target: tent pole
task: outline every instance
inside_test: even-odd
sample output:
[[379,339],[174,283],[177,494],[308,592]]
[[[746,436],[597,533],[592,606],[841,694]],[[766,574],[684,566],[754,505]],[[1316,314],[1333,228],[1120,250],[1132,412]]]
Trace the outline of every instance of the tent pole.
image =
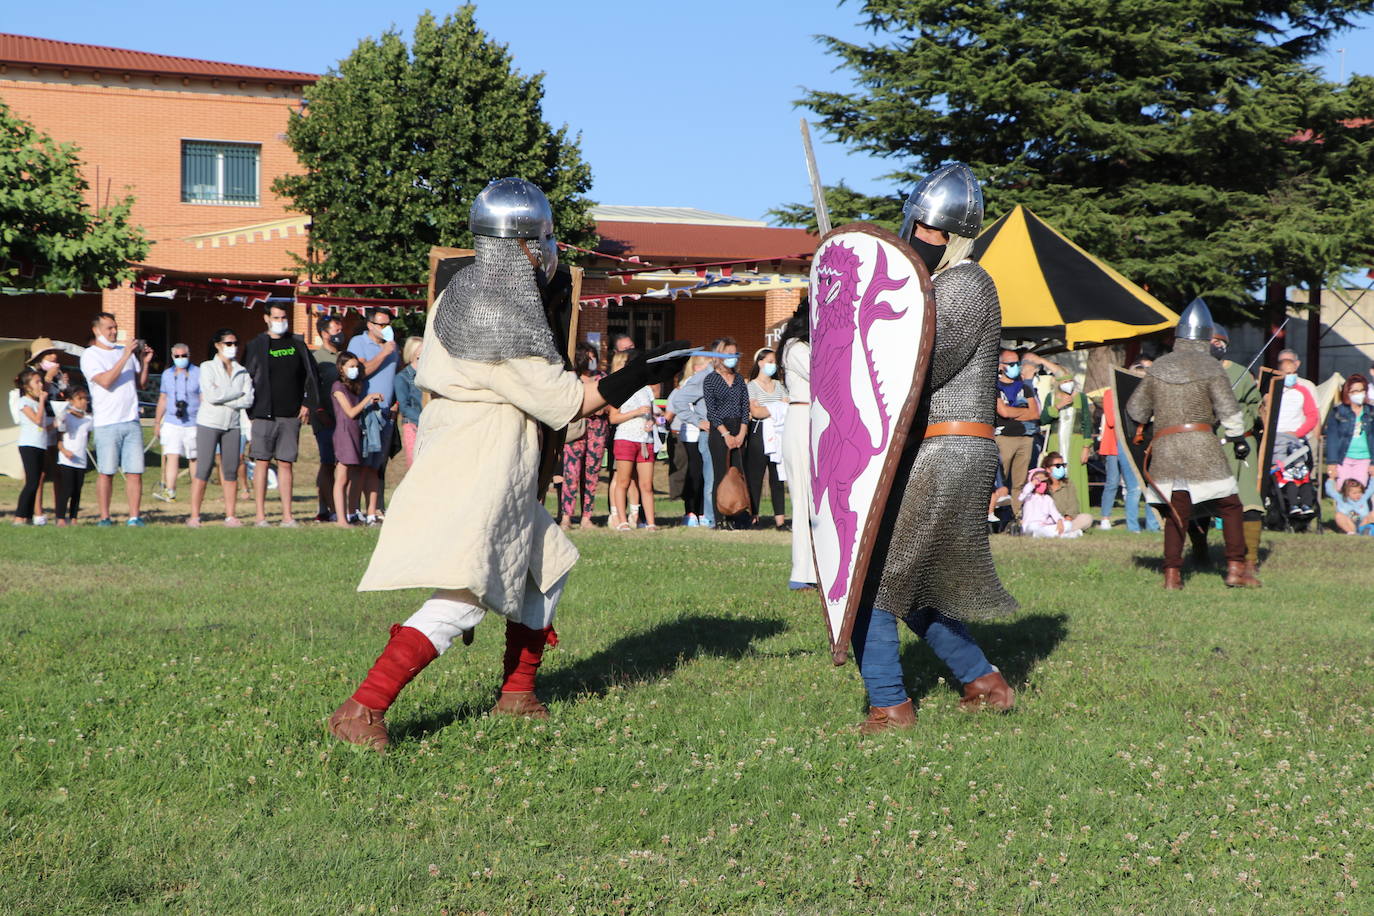
[[1322,292],[1323,284],[1319,278],[1313,278],[1309,282],[1305,365],[1307,378],[1316,379],[1320,377],[1320,353]]

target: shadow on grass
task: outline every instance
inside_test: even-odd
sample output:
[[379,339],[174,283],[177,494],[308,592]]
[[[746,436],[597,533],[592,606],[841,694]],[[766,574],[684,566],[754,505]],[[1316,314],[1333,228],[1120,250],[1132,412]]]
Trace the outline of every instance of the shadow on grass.
[[[1047,615],[1042,614],[1022,617],[1005,623],[971,624],[969,629],[992,663],[999,668],[1008,682],[1015,688],[1021,689],[1037,664],[1050,655],[1068,634],[1066,614]],[[907,677],[908,693],[918,705],[922,698],[936,688],[940,677],[946,677],[950,689],[960,693],[962,687],[950,681],[948,670],[923,641],[915,640],[905,644],[902,653],[902,665]]]
[[[601,651],[567,666],[549,670],[540,677],[539,694],[546,701],[565,701],[587,696],[603,696],[613,686],[639,684],[663,678],[698,657],[736,659],[753,654],[753,643],[782,633],[788,627],[782,620],[721,618],[694,615],[677,619],[619,639]],[[392,728],[393,741],[419,737],[488,712],[489,706],[466,703],[455,708],[398,724]]]

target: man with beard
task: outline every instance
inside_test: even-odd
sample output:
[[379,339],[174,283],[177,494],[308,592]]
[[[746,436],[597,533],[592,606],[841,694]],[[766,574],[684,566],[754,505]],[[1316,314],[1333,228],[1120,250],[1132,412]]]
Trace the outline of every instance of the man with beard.
[[422,412],[414,463],[394,495],[388,519],[358,590],[431,589],[433,595],[403,624],[394,624],[388,644],[358,689],[329,718],[329,731],[341,740],[383,751],[390,742],[383,716],[403,687],[459,637],[466,644],[488,610],[507,618],[503,678],[492,713],[547,719],[548,712],[535,693],[535,679],[546,645],[556,645],[553,617],[578,551],[538,500],[537,483],[541,453],[539,423],[556,430],[611,403],[620,404],[646,385],[673,377],[686,357],[650,365],[648,358],[687,345],[679,340],[634,358],[620,371],[593,382],[567,369],[544,314],[541,289],[558,265],[551,208],[542,190],[521,178],[495,181],[477,196],[470,215],[476,259],[455,275],[437,301],[427,331],[415,383],[433,396]]
[[1225,370],[1211,354],[1213,323],[1209,308],[1197,298],[1184,310],[1175,334],[1174,350],[1155,361],[1125,406],[1130,416],[1139,424],[1154,423],[1154,430],[1146,460],[1147,498],[1153,503],[1165,504],[1164,549],[1164,589],[1182,589],[1181,567],[1185,530],[1196,509],[1222,517],[1227,564],[1225,583],[1228,587],[1258,587],[1261,583],[1246,569],[1242,509],[1235,476],[1214,430],[1219,423],[1239,460],[1249,456],[1250,449],[1244,438],[1243,415]]
[[1017,603],[1001,586],[990,553],[985,512],[1000,456],[994,435],[1001,314],[996,288],[985,270],[967,257],[983,219],[982,191],[970,168],[960,162],[943,165],[917,185],[905,205],[902,238],[910,243],[932,273],[936,308],[934,342],[921,403],[892,487],[869,568],[877,579],[871,604],[858,609],[851,640],[869,698],[870,714],[859,730],[865,734],[915,725],[915,709],[905,689],[899,656],[898,620],[922,638],[964,686],[960,708],[1010,710],[1015,693],[969,633],[964,621],[997,618],[1016,611]]

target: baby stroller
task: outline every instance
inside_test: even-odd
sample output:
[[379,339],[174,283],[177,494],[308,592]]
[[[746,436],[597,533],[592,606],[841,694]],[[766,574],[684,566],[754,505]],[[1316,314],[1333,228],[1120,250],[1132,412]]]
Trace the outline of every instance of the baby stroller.
[[1321,532],[1320,504],[1312,478],[1312,450],[1306,440],[1284,436],[1276,444],[1271,468],[1265,479],[1264,503],[1266,510],[1265,523],[1269,529],[1304,533],[1316,522],[1315,530]]

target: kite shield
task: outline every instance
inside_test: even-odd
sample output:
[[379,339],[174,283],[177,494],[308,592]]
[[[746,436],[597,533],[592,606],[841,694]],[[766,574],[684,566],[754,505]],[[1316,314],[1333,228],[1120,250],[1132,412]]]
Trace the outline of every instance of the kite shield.
[[814,258],[810,279],[811,325],[811,390],[812,541],[821,598],[834,664],[843,665],[886,501],[921,398],[934,337],[935,299],[929,274],[915,251],[892,232],[860,221],[839,227],[824,236]]

